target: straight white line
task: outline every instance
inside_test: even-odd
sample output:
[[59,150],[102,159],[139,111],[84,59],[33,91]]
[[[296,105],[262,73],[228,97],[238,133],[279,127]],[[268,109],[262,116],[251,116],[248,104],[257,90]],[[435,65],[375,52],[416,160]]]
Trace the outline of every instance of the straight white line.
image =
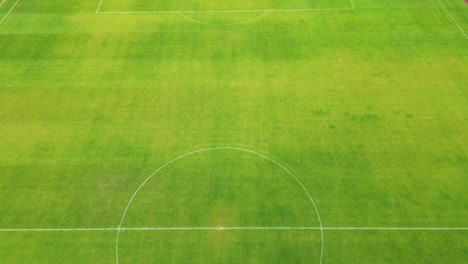
[[374,230],[379,231],[377,230],[388,231],[445,231],[468,230],[468,227],[325,227],[322,229],[327,230]]
[[468,228],[458,228],[436,227],[423,228],[401,227],[339,227],[322,227],[324,228],[316,227],[161,227],[159,228],[121,228],[121,230],[133,231],[170,230],[220,230],[218,231],[227,230],[317,230],[317,231],[322,229],[325,230],[388,230],[412,230],[416,231],[421,230],[433,231],[452,230],[468,230]]
[[104,14],[166,14],[195,13],[252,13],[275,12],[298,12],[321,11],[337,11],[350,10],[354,10],[354,8],[326,8],[322,9],[279,9],[267,10],[269,9],[261,10],[218,10],[196,11],[192,10],[182,11],[98,11],[95,13]]
[[262,18],[268,14],[269,12],[267,11],[261,15],[252,19],[250,19],[245,21],[233,23],[214,23],[206,22],[194,19],[182,13],[177,13],[180,15],[189,20],[193,21],[197,23],[211,25],[237,25],[249,23],[257,20]]
[[96,13],[99,13],[99,11],[103,3],[103,0],[101,0],[96,10]]
[[351,6],[352,4],[352,9],[356,9],[355,8],[354,4],[352,0],[350,0]]
[[0,2],[0,8],[6,1],[7,0],[2,0],[4,1]]
[[322,227],[324,228],[316,227],[281,227],[276,227],[139,227],[131,228],[133,227],[125,228],[44,228],[30,229],[26,228],[10,229],[0,229],[0,232],[56,232],[79,231],[119,231],[117,230],[126,231],[168,231],[213,230],[221,231],[228,230],[314,230],[318,231],[321,230],[354,231],[363,231],[367,230],[374,231],[468,231],[468,227]]
[[465,37],[467,39],[468,39],[468,35],[465,33],[461,27],[454,18],[445,6],[441,1],[442,0],[438,0],[441,5],[445,10],[448,15],[449,15],[452,20],[456,25],[460,31]]
[[13,6],[11,8],[6,14],[3,18],[4,19],[0,20],[0,24],[4,23],[3,22],[6,18],[11,12],[13,10],[20,0],[17,0]]

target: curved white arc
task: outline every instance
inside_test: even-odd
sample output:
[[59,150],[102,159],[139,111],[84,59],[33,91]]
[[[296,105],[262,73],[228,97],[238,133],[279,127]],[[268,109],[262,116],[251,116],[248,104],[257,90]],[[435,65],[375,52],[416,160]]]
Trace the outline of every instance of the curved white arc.
[[285,171],[300,185],[307,195],[313,206],[318,218],[319,224],[319,228],[321,236],[321,243],[320,264],[322,264],[323,259],[324,243],[324,236],[322,222],[316,205],[310,193],[298,178],[290,171],[285,167],[279,163],[272,159],[257,152],[250,150],[242,148],[236,147],[214,147],[212,148],[207,148],[190,152],[186,154],[180,156],[169,161],[160,167],[147,177],[143,182],[137,189],[133,194],[126,207],[120,221],[119,225],[117,229],[116,244],[116,263],[119,264],[119,257],[118,253],[119,237],[123,222],[130,206],[136,196],[141,189],[152,177],[164,168],[176,161],[185,157],[198,153],[207,151],[224,149],[237,150],[254,154],[263,158],[275,164],[281,168]]
[[119,262],[118,251],[118,247],[119,237],[122,225],[127,212],[133,200],[140,190],[154,175],[167,166],[172,163],[182,158],[196,153],[201,152],[208,150],[209,149],[203,149],[201,150],[195,151],[185,154],[174,159],[166,163],[151,174],[151,175],[147,177],[143,183],[139,186],[132,196],[127,205],[125,209],[117,229],[116,246],[116,263],[118,264]]
[[252,151],[244,149],[238,148],[232,148],[230,149],[235,149],[252,153],[264,158],[277,165],[287,172],[290,176],[292,176],[295,180],[302,188],[305,191],[314,207],[319,222],[319,226],[321,235],[321,239],[322,243],[321,244],[321,248],[320,263],[322,263],[324,246],[324,238],[322,222],[316,205],[310,193],[309,192],[299,179],[291,172],[285,167],[274,160],[271,159],[259,153]]
[[442,2],[441,0],[438,0],[440,4],[449,16],[451,19],[455,24],[463,35],[464,35],[467,40],[468,38],[468,36],[462,28],[455,19],[449,11]]
[[[226,226],[228,227],[220,226],[212,227],[208,226],[204,227],[197,227],[184,226],[180,227],[131,227],[121,228],[121,230],[128,231],[162,231],[195,230],[193,231],[200,230],[320,230],[320,227],[310,227],[306,226],[302,227],[294,226]],[[323,227],[322,230],[341,231],[468,231],[468,227],[359,227],[355,226],[353,227]],[[83,232],[94,231],[98,232],[101,231],[118,231],[117,227],[98,227],[94,228],[4,228],[0,229],[0,232],[78,232],[85,231]]]
[[232,23],[216,23],[206,22],[194,19],[190,17],[183,14],[183,12],[175,12],[178,14],[182,16],[187,19],[197,23],[209,25],[218,25],[222,26],[239,25],[249,23],[260,19],[267,15],[270,11],[268,10],[266,10],[263,14],[259,16],[245,21]]

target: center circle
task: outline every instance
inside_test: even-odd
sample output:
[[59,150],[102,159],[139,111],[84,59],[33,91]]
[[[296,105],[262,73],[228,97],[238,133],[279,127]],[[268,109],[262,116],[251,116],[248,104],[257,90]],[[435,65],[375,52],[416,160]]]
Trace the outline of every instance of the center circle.
[[[133,194],[124,211],[117,231],[116,242],[116,263],[144,262],[149,255],[156,260],[174,263],[186,262],[185,256],[205,262],[223,262],[223,259],[239,256],[267,263],[275,262],[279,259],[289,254],[299,262],[314,263],[322,263],[323,255],[323,230],[318,210],[310,193],[294,174],[277,162],[259,153],[246,149],[231,147],[217,147],[190,152],[169,161],[148,176]],[[310,251],[311,244],[320,250]]]

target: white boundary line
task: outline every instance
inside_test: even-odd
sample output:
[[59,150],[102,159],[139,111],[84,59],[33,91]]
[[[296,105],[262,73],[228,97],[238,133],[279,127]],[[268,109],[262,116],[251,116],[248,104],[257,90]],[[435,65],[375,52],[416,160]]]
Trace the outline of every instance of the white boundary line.
[[192,13],[250,13],[279,12],[298,12],[321,11],[337,11],[350,10],[354,10],[355,8],[353,1],[349,0],[351,7],[347,8],[322,8],[300,9],[275,9],[271,10],[267,9],[261,10],[262,9],[242,10],[214,10],[198,11],[192,10],[160,11],[100,11],[100,9],[104,1],[105,0],[100,0],[99,4],[96,10],[96,13],[101,14],[169,14]]
[[468,36],[461,27],[451,14],[442,2],[441,0],[438,0],[440,4],[446,12],[450,17],[452,21],[453,21],[460,31],[465,37],[467,40],[468,38]]
[[468,231],[468,227],[325,227],[322,229],[327,230],[371,230],[380,231],[378,230],[387,231],[458,231]]
[[0,8],[6,1],[6,0],[2,0],[0,3]]
[[[468,231],[468,227],[321,227],[248,227],[146,227],[134,228],[128,227],[130,228],[120,228],[121,231],[185,231],[208,230],[216,230],[220,231],[229,230],[313,230],[317,231],[319,230],[342,231],[367,231],[365,230],[374,231]],[[35,229],[31,228],[24,228],[0,229],[0,232],[68,232],[91,231],[116,231],[120,229],[117,227],[115,228],[39,228]]]
[[[11,12],[13,10],[20,0],[17,0],[13,6],[11,8],[6,14],[0,21],[0,23],[1,25],[6,18]],[[4,2],[6,1],[2,2],[2,5]]]
[[318,219],[321,237],[320,264],[321,264],[323,260],[324,244],[324,236],[322,227],[323,227],[318,209],[310,193],[298,178],[289,170],[279,163],[257,152],[241,148],[235,147],[212,147],[214,148],[209,148],[193,151],[175,158],[165,163],[146,178],[133,194],[128,203],[123,213],[118,227],[115,246],[116,252],[116,263],[119,264],[119,256],[118,252],[119,242],[119,237],[120,233],[125,217],[130,206],[136,196],[142,187],[156,174],[164,168],[174,162],[185,157],[198,153],[215,150],[235,150],[250,153],[261,157],[275,164],[281,168],[285,171],[301,186],[303,190],[307,195],[314,209]]

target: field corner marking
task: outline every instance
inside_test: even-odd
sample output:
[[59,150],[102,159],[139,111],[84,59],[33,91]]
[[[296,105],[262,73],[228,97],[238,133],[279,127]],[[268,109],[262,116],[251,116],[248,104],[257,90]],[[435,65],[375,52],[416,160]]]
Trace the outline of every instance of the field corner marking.
[[0,21],[0,23],[1,25],[6,18],[11,12],[13,10],[20,0],[17,0],[15,3],[6,14]]
[[455,24],[458,28],[460,32],[464,35],[467,40],[468,38],[468,36],[461,27],[451,14],[442,2],[441,0],[438,0],[440,4],[448,15],[449,15],[451,19]]
[[[293,227],[287,226],[236,226],[231,227],[219,226],[214,227],[134,227],[120,228],[121,231],[174,231],[181,230],[185,231],[190,230],[320,230],[320,227],[292,226]],[[338,227],[321,227],[325,231],[401,231],[468,231],[468,227],[355,227]],[[93,231],[117,231],[119,227],[98,227],[96,228],[0,228],[0,232],[70,232]]]
[[[181,13],[250,13],[262,12],[262,17],[271,12],[300,12],[323,11],[339,11],[354,10],[355,6],[353,0],[349,0],[351,7],[335,8],[309,8],[287,9],[263,9],[241,10],[208,10],[204,11],[186,10],[160,11],[102,11],[100,10],[104,1],[105,0],[100,0],[99,4],[96,10],[96,13],[109,14],[179,14],[191,20],[205,24],[213,24],[189,18]],[[258,18],[254,18],[254,19],[243,22],[237,23],[232,23],[233,25],[238,24],[242,24],[246,23],[251,22]],[[230,23],[225,25],[231,25]]]

